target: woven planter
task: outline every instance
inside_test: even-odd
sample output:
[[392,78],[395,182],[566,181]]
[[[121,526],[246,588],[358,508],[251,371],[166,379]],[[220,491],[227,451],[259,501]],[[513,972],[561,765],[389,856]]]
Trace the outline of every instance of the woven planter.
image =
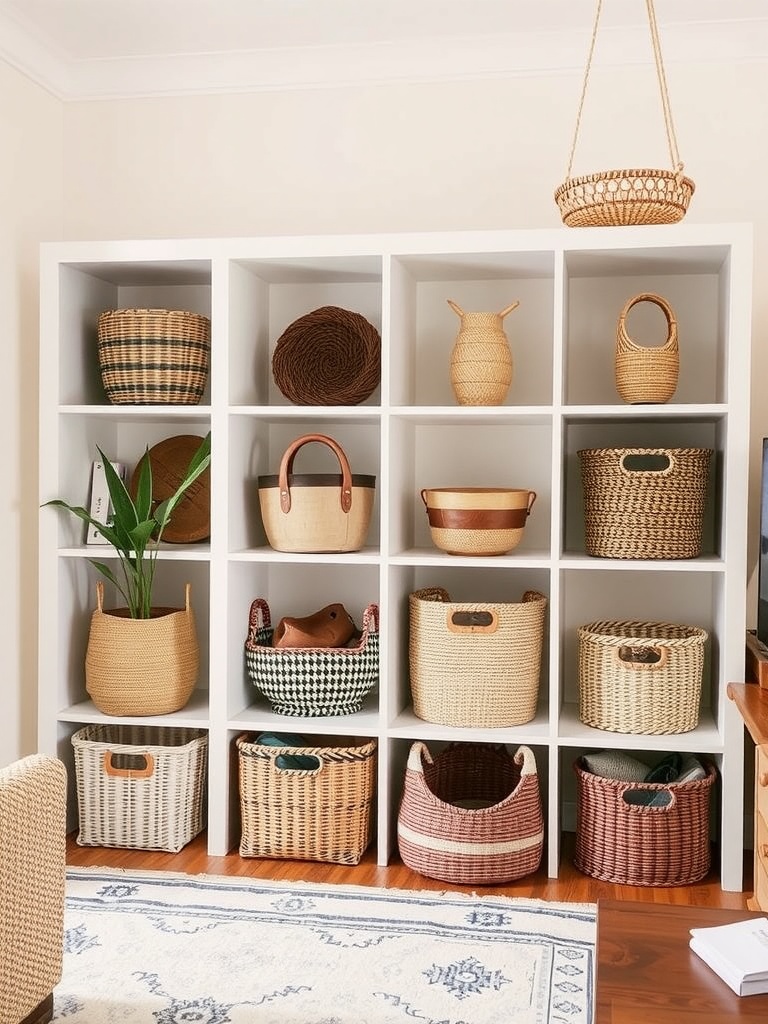
[[[282,455],[278,475],[258,476],[259,500],[263,523],[269,543],[275,550],[300,553],[356,551],[363,547],[369,530],[375,492],[375,476],[352,473],[346,454],[333,438],[320,434],[308,434],[295,439]],[[294,460],[300,449],[309,443],[320,443],[331,449],[339,462],[340,474],[304,473],[293,473]]]
[[699,720],[704,652],[708,632],[697,627],[660,622],[602,621],[579,627],[579,718],[585,725],[613,732],[654,735],[684,733],[696,728]]
[[407,866],[425,876],[464,885],[504,883],[538,870],[543,848],[543,819],[535,757],[528,747],[520,746],[513,757],[503,746],[484,744],[451,744],[433,758],[423,742],[412,744],[407,764],[403,794],[398,815],[398,842],[401,858]]
[[176,852],[203,830],[208,744],[207,732],[200,730],[181,728],[132,725],[89,725],[72,735],[77,785],[79,820],[78,844]]
[[[376,740],[341,746],[273,747],[252,742],[246,734],[237,738],[242,834],[239,852],[244,857],[287,858],[357,865],[372,837],[372,809],[376,772]],[[315,768],[278,768],[277,758],[296,755],[316,761]]]
[[712,450],[703,448],[606,448],[579,450],[584,498],[585,544],[588,555],[621,559],[680,559],[697,557],[701,552],[703,520]]
[[381,368],[381,339],[378,329],[360,314],[335,306],[324,306],[294,321],[278,339],[272,358],[272,370],[275,383],[286,398],[298,405],[356,405],[369,398],[380,382]]
[[103,610],[103,583],[97,584],[97,607],[92,616],[85,660],[86,689],[97,708],[105,714],[117,716],[142,716],[168,714],[184,707],[191,697],[197,680],[199,665],[199,651],[194,614],[190,604],[190,584],[186,585],[185,608],[155,608],[151,619],[128,618],[127,609]]
[[687,211],[695,187],[694,182],[683,174],[683,164],[680,159],[669,99],[653,0],[647,0],[648,19],[670,160],[670,169],[614,169],[573,177],[572,171],[602,9],[602,0],[596,0],[596,9],[590,45],[585,69],[566,177],[554,194],[564,225],[574,227],[667,224],[680,221]]
[[[587,875],[612,883],[642,886],[672,886],[695,883],[705,877],[710,869],[710,796],[717,774],[711,765],[705,779],[680,784],[632,783],[602,777],[587,771],[578,760],[575,765],[578,789],[575,866]],[[667,802],[654,806],[631,802],[634,795],[662,794]]]
[[245,644],[245,661],[248,677],[257,690],[269,700],[273,711],[279,714],[308,717],[352,714],[362,709],[364,699],[379,681],[378,605],[368,605],[363,614],[362,631],[359,641],[354,648],[276,648],[272,646],[273,637],[270,610],[266,600],[257,597],[250,607],[248,635]]
[[[642,293],[627,301],[618,320],[615,360],[615,374],[616,388],[622,400],[628,403],[665,403],[673,397],[677,387],[679,372],[679,347],[677,321],[669,304],[660,296],[650,293]],[[638,345],[629,336],[626,326],[626,319],[631,309],[640,302],[649,302],[658,306],[664,314],[667,322],[667,339],[662,345],[648,347]]]
[[108,398],[112,404],[198,404],[203,396],[208,376],[210,356],[210,320],[199,314],[175,310],[134,308],[103,311],[98,318],[97,341],[102,380]]
[[409,667],[414,713],[425,721],[448,726],[494,728],[526,724],[536,715],[547,600],[542,594],[528,590],[519,603],[454,603],[443,588],[426,588],[409,595]]
[[460,327],[451,355],[450,373],[451,385],[459,405],[480,406],[496,406],[504,402],[513,378],[513,360],[507,337],[503,329],[503,319],[520,304],[515,302],[498,312],[466,312],[452,300],[448,300],[449,307],[460,317]]

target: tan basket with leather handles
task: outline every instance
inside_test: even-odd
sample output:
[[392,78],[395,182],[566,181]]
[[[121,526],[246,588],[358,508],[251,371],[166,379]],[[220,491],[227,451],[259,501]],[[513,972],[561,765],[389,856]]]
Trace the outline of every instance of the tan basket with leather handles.
[[[679,373],[679,348],[677,320],[668,302],[660,296],[652,293],[642,293],[627,301],[618,319],[615,360],[615,378],[617,390],[623,401],[632,404],[661,404],[670,400],[676,391]],[[634,307],[643,302],[653,303],[661,309],[667,321],[667,338],[663,344],[656,346],[642,346],[635,343],[630,337],[627,330],[627,316]]]
[[695,189],[694,182],[683,174],[683,164],[680,160],[670,104],[653,1],[646,0],[653,52],[660,92],[671,165],[671,169],[617,169],[573,177],[572,169],[597,35],[603,0],[597,0],[596,12],[566,177],[554,194],[564,225],[572,227],[676,223],[684,217]]
[[[348,458],[340,445],[331,437],[320,434],[308,434],[295,439],[284,452],[277,475],[265,475],[258,478],[259,499],[264,527],[270,545],[276,550],[288,552],[345,552],[356,551],[363,547],[369,530],[375,491],[375,476],[352,473]],[[314,443],[325,445],[336,455],[341,473],[313,473],[297,474],[293,472],[294,459],[302,447]]]
[[434,586],[414,592],[409,597],[410,628],[409,641],[410,682],[415,715],[426,721],[447,726],[493,728],[524,724],[535,718],[538,696],[547,598],[537,591],[526,591],[518,603],[451,603],[448,591]]
[[685,733],[696,728],[699,720],[705,645],[709,633],[699,627],[663,622],[628,621],[598,621],[579,627],[579,715],[581,722],[592,727],[614,732],[655,735]]

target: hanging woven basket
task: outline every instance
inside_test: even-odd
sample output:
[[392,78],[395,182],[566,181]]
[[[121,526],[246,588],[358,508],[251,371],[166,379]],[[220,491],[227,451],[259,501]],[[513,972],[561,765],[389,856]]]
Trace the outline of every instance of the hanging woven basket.
[[677,223],[685,216],[695,188],[694,182],[683,174],[683,164],[680,160],[670,105],[653,0],[646,0],[646,4],[671,163],[671,169],[648,168],[608,170],[576,177],[571,175],[603,1],[597,0],[596,13],[585,72],[566,178],[554,194],[564,225],[572,227],[636,225]]

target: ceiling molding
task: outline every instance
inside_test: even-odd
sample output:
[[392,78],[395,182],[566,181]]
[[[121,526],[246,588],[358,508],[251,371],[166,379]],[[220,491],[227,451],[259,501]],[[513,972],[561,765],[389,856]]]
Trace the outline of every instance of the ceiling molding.
[[[448,37],[386,43],[276,48],[244,51],[70,60],[25,33],[17,23],[0,13],[0,57],[63,101],[70,101],[344,87],[351,85],[438,81],[581,73],[586,57],[589,33],[557,30],[486,36]],[[753,19],[667,24],[661,29],[665,65],[768,61],[768,16]],[[652,59],[647,27],[604,29],[597,43],[594,65],[606,67],[650,63]]]

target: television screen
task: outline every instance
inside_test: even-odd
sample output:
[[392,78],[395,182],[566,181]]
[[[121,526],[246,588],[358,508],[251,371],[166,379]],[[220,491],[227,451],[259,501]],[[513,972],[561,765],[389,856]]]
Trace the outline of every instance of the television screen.
[[763,438],[762,455],[761,501],[760,512],[760,540],[758,570],[758,602],[757,625],[757,638],[764,646],[768,647],[768,438]]

